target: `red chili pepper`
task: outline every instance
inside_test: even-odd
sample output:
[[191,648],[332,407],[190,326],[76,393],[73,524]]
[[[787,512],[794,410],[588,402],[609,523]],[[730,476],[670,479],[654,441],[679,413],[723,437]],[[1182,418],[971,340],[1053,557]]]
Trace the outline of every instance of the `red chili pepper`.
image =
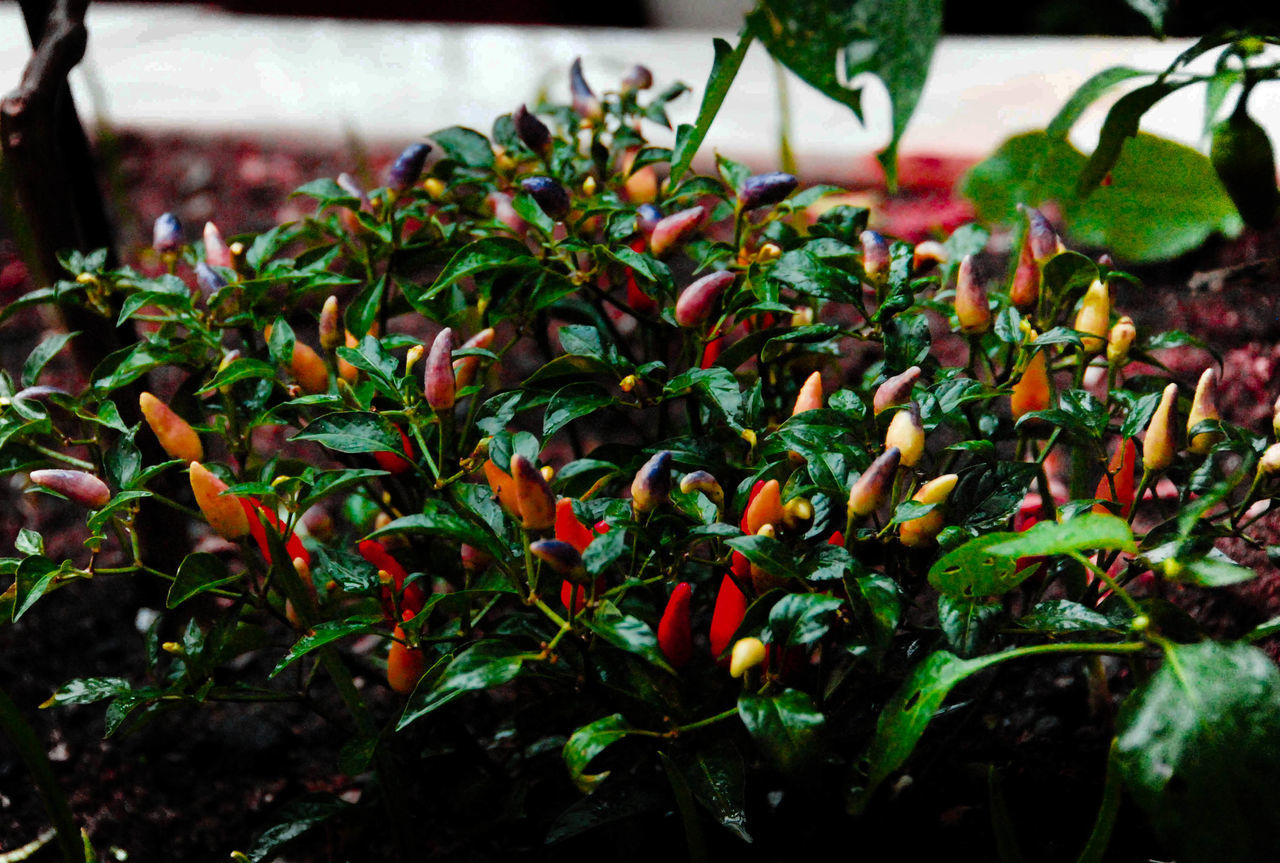
[[[632,268],[626,267],[625,272],[627,287],[627,302],[630,308],[638,314],[654,314],[658,308],[658,302],[639,288]],[[638,253],[643,253],[647,247],[648,243],[647,238],[639,237],[629,243],[631,249]]]
[[746,598],[732,578],[726,574],[722,580],[715,604],[710,630],[710,646],[712,655],[716,660],[718,665],[727,666],[729,662],[727,652],[732,644],[734,635],[744,619],[747,607]]
[[413,468],[411,442],[402,429],[396,427],[401,439],[404,456],[391,451],[373,452],[373,457],[380,468],[394,475],[404,474]]
[[[358,551],[365,560],[379,570],[387,572],[392,578],[395,592],[402,592],[401,607],[404,612],[416,614],[425,606],[426,592],[420,580],[404,586],[409,574],[404,567],[388,552],[383,544],[375,540],[364,540],[358,544]],[[384,586],[382,594],[382,603],[385,615],[391,618],[393,607],[391,590]]]
[[594,537],[593,533],[579,521],[573,511],[571,499],[563,498],[557,501],[556,506],[554,533],[556,539],[570,544],[580,553],[584,552]]
[[[1136,447],[1132,438],[1125,438],[1112,455],[1107,466],[1107,474],[1100,479],[1094,497],[1106,501],[1113,501],[1120,505],[1120,516],[1127,518],[1134,503],[1135,490],[1134,473],[1136,458]],[[1113,511],[1104,504],[1094,504],[1093,511],[1106,514]],[[1111,493],[1114,482],[1114,495]]]
[[269,525],[283,537],[290,561],[301,557],[309,566],[311,562],[310,554],[303,545],[299,536],[294,531],[285,536],[284,526],[275,513],[253,498],[240,498],[240,502],[244,510],[250,532],[269,566],[273,563],[265,527],[257,515],[261,512]]
[[688,582],[680,582],[674,588],[658,626],[657,636],[660,649],[673,667],[680,668],[687,664],[692,657],[692,636],[690,624],[690,608],[691,586]]
[[748,498],[747,504],[744,508],[742,517],[740,523],[740,527],[743,532],[749,534],[754,533],[748,529],[747,514],[756,498],[760,493],[766,484],[764,480],[757,480],[754,484]]

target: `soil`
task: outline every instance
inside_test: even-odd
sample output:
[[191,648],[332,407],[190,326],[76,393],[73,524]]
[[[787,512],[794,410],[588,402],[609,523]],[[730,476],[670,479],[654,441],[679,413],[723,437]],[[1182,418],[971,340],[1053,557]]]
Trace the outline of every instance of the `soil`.
[[[72,677],[131,675],[146,664],[144,638],[149,609],[163,607],[163,596],[137,579],[99,579],[38,605],[16,624],[0,626],[0,683],[38,731],[81,824],[99,851],[119,860],[222,860],[279,819],[283,808],[318,792],[356,800],[363,784],[344,775],[333,757],[344,729],[322,717],[338,713],[336,706],[221,704],[165,712],[144,727],[103,739],[103,705],[36,710],[52,691]],[[863,848],[914,833],[920,838],[907,860],[968,848],[991,847],[986,765],[996,764],[1016,824],[1042,860],[1074,859],[1083,836],[1063,835],[1062,826],[1091,824],[1108,734],[1088,711],[1079,668],[1045,664],[1034,670],[1001,670],[981,708],[961,706],[943,730],[984,728],[973,748],[943,762],[920,756],[911,783],[897,789],[903,803],[866,831]],[[351,171],[374,183],[397,148],[318,149],[300,143],[117,134],[102,147],[124,257],[146,267],[151,222],[163,211],[176,211],[193,238],[204,220],[215,220],[227,235],[264,231],[303,212],[288,192],[309,179]],[[1135,271],[1144,287],[1122,290],[1117,303],[1144,326],[1182,329],[1197,334],[1224,362],[1219,404],[1225,419],[1268,434],[1280,348],[1276,286],[1280,279],[1280,233],[1214,241],[1180,261]],[[580,840],[545,850],[536,824],[578,799],[566,781],[520,803],[530,815],[522,830],[495,836],[484,817],[467,817],[461,804],[503,794],[487,777],[458,774],[456,784],[426,796],[416,845],[424,859],[485,860],[519,851],[525,859],[571,859],[600,848]],[[862,194],[879,205],[884,232],[917,240],[967,221],[970,210],[949,193],[962,165],[919,159],[904,165],[905,191],[890,200],[869,187]],[[1170,598],[1194,611],[1219,636],[1236,636],[1280,613],[1280,576],[1262,551],[1235,546],[1229,550],[1261,573],[1253,583],[1211,593],[1187,590]],[[9,477],[0,490],[0,554],[8,554],[20,528],[34,526],[45,535],[52,557],[82,555],[78,539],[47,499],[21,495],[22,477]],[[839,811],[830,801],[791,798],[760,816],[769,827],[749,853],[723,836],[711,836],[712,849],[739,859],[785,859],[812,831],[813,812]],[[0,852],[28,843],[47,826],[43,810],[12,750],[0,745]],[[307,841],[290,860],[395,859],[376,827],[342,817]],[[648,859],[660,836],[680,835],[679,824],[663,806],[622,824],[606,842],[616,859]],[[0,361],[14,375],[31,349],[56,323],[31,310],[5,324]],[[0,303],[31,289],[12,243],[0,241]],[[1178,348],[1160,357],[1187,388],[1211,359],[1204,351]],[[478,727],[494,742],[501,736],[480,701],[452,733],[458,749]],[[1121,837],[1108,860],[1146,860],[1151,838],[1139,833]],[[382,716],[393,710],[382,685],[365,687]],[[1260,525],[1268,543],[1280,543],[1280,520],[1266,516]],[[75,370],[55,362],[49,374],[74,387]],[[367,662],[356,673],[372,681],[380,673]],[[436,764],[448,768],[451,750],[446,744]],[[51,845],[31,859],[54,859]]]

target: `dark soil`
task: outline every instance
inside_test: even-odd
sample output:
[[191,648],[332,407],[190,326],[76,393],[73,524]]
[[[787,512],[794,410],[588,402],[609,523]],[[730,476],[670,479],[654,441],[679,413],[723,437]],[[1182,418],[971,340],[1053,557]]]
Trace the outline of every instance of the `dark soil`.
[[[301,704],[222,704],[164,712],[145,725],[103,740],[103,705],[37,710],[54,689],[73,677],[134,675],[147,664],[144,635],[148,609],[163,608],[163,595],[140,580],[101,578],[40,603],[17,624],[0,626],[0,682],[42,737],[75,813],[100,853],[116,849],[132,860],[225,860],[232,849],[246,850],[257,833],[278,821],[284,808],[315,793],[337,794],[354,803],[368,784],[345,776],[334,756],[346,732],[323,692],[316,712]],[[966,859],[965,848],[991,848],[988,765],[993,765],[1026,849],[1038,848],[1038,860],[1074,860],[1084,837],[1098,799],[1108,734],[1103,717],[1092,715],[1078,663],[1004,669],[964,696],[934,731],[939,739],[964,731],[975,745],[942,761],[924,749],[893,799],[840,840],[873,855],[879,843],[894,844],[901,859]],[[397,148],[374,148],[369,154],[295,144],[120,134],[103,145],[123,256],[146,268],[151,222],[163,211],[176,211],[193,239],[205,220],[215,220],[227,235],[260,232],[303,212],[287,193],[309,179],[351,170],[372,184]],[[1274,233],[1215,242],[1177,262],[1139,271],[1143,288],[1122,290],[1117,304],[1146,328],[1180,328],[1196,334],[1224,361],[1219,403],[1225,419],[1268,433],[1276,387],[1280,237]],[[596,839],[543,849],[540,827],[578,798],[566,780],[536,789],[529,799],[515,801],[475,764],[504,757],[485,695],[442,732],[445,742],[407,735],[404,745],[438,753],[429,762],[447,784],[419,776],[423,807],[415,811],[415,845],[423,859],[487,860],[521,851],[523,859],[597,857]],[[1280,577],[1261,551],[1237,546],[1229,549],[1263,576],[1245,586],[1209,593],[1187,590],[1169,598],[1195,611],[1218,636],[1235,636],[1280,613]],[[906,192],[884,203],[885,232],[916,239],[967,220],[970,211],[947,194],[958,166],[922,159],[908,167]],[[716,833],[709,840],[717,856],[739,859],[794,859],[791,853],[821,839],[823,815],[841,824],[840,802],[790,793],[758,816],[767,827],[752,850]],[[0,510],[0,555],[8,554],[21,527],[43,532],[53,557],[84,555],[50,499],[20,495],[23,477],[5,479]],[[12,750],[0,745],[0,852],[34,839],[48,825],[42,808]],[[344,817],[314,835],[292,860],[395,859],[379,826]],[[662,842],[683,834],[667,803],[659,801],[647,813],[620,822],[603,846],[620,861],[672,853]],[[32,310],[5,324],[0,359],[12,375],[54,322]],[[0,243],[0,303],[30,288],[12,243]],[[1189,389],[1212,355],[1181,348],[1160,357]],[[372,663],[357,668],[376,711],[389,718],[394,709]],[[1151,839],[1140,832],[1118,837],[1112,860],[1147,860]],[[485,813],[497,803],[524,813],[495,832]],[[1268,516],[1260,526],[1267,543],[1280,542],[1280,522]],[[486,740],[484,758],[463,758],[473,738]],[[74,371],[56,363],[49,372],[74,387]],[[670,793],[657,782],[654,799],[666,802]],[[53,859],[51,846],[32,859]]]

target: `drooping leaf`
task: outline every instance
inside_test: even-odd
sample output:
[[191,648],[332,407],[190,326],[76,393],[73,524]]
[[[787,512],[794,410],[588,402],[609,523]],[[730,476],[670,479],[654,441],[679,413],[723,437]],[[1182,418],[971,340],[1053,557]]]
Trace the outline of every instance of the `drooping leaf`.
[[787,689],[774,695],[747,693],[740,696],[738,702],[738,714],[760,749],[784,773],[798,776],[811,767],[821,748],[821,739],[825,724],[825,717],[814,705],[809,695],[799,690]]
[[585,770],[593,759],[609,746],[631,733],[633,727],[620,712],[591,722],[579,728],[572,734],[562,750],[562,756],[569,771],[571,779],[580,790],[589,792],[609,775],[607,771],[596,774],[586,774]]

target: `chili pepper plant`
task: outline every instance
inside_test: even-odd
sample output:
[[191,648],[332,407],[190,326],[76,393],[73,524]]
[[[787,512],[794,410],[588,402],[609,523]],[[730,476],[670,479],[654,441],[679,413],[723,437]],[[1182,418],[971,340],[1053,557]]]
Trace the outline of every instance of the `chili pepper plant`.
[[[1280,671],[1255,645],[1275,623],[1238,640],[1213,640],[1178,603],[1186,589],[1219,589],[1255,576],[1216,547],[1224,537],[1244,538],[1275,495],[1280,448],[1267,433],[1221,422],[1214,405],[1217,369],[1207,368],[1194,391],[1169,381],[1153,351],[1190,337],[1137,330],[1111,293],[1126,273],[1064,245],[1044,214],[1024,208],[1007,268],[976,224],[914,246],[868,229],[868,212],[781,172],[760,174],[720,156],[714,176],[672,170],[673,153],[640,133],[683,88],[651,94],[647,69],[596,95],[575,63],[569,105],[518,106],[487,131],[448,127],[407,148],[376,189],[344,175],[300,187],[314,213],[252,237],[160,219],[146,266],[107,268],[105,253],[65,254],[66,277],[10,305],[76,306],[106,316],[133,337],[70,392],[42,383],[43,370],[77,334],[46,338],[17,373],[0,376],[0,461],[49,507],[83,514],[83,545],[61,560],[29,529],[0,567],[10,580],[0,606],[13,621],[101,580],[148,582],[163,609],[145,634],[147,665],[64,682],[45,707],[102,702],[106,735],[125,735],[178,716],[200,735],[199,705],[257,700],[320,713],[343,737],[329,756],[362,798],[283,811],[284,828],[226,842],[249,859],[270,859],[282,843],[337,823],[341,847],[427,848],[425,835],[449,831],[510,850],[589,848],[627,860],[648,853],[770,855],[817,837],[898,849],[927,782],[931,766],[954,756],[983,767],[986,859],[1031,848],[1038,859],[1101,860],[1114,830],[1182,860],[1273,860]],[[1012,818],[1000,778],[1020,770],[1016,754],[988,762],[967,740],[989,738],[1003,682],[1020,688],[1037,673],[1065,676],[1083,722],[1102,732],[1089,754],[1096,783],[1064,813]],[[54,787],[44,787],[59,831],[76,833]]]

